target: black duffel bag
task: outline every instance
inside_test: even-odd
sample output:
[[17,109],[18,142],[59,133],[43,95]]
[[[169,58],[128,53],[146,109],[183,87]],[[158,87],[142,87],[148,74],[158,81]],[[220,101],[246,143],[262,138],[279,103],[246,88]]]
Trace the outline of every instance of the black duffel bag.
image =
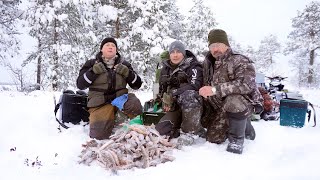
[[[87,107],[88,96],[84,91],[80,91],[80,90],[75,93],[71,90],[65,90],[61,96],[60,97],[58,105],[57,103],[54,110],[56,121],[63,127],[67,129],[70,128],[63,123],[66,123],[79,124],[81,121],[86,122],[90,121],[89,120],[89,113]],[[56,116],[56,115],[59,109],[60,109],[60,117],[59,120]]]

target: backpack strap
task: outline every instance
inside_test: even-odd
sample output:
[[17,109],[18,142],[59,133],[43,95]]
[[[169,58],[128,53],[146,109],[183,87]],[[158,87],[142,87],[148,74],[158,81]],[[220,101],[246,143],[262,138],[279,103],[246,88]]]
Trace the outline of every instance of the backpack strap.
[[[316,112],[312,103],[308,102],[314,113],[314,125],[311,127],[315,127],[316,125]],[[311,112],[308,112],[308,123],[310,120]]]
[[[316,112],[314,108],[314,105],[308,101],[307,101],[309,105],[312,109],[314,114],[314,125],[311,127],[315,127],[316,125]],[[311,112],[309,109],[307,113],[308,113],[308,122],[310,122],[311,116]],[[298,100],[294,98],[288,98],[286,93],[285,92],[286,98],[284,99]]]
[[60,124],[63,128],[68,129],[69,127],[62,123],[56,116],[58,109],[60,108],[61,102],[58,102],[60,103],[56,104],[54,111],[55,115],[55,118],[56,120],[59,124],[59,126]]

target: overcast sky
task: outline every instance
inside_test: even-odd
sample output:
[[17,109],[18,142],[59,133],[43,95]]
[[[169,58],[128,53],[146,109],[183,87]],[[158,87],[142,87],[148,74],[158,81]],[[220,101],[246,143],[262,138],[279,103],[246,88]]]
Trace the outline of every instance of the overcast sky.
[[[217,27],[226,30],[228,34],[232,35],[236,42],[246,45],[257,46],[263,38],[269,34],[273,34],[277,35],[280,41],[284,42],[291,29],[291,19],[297,16],[297,10],[301,11],[313,0],[204,0],[212,9],[218,23],[219,23]],[[177,0],[182,12],[186,12],[193,6],[192,0]]]

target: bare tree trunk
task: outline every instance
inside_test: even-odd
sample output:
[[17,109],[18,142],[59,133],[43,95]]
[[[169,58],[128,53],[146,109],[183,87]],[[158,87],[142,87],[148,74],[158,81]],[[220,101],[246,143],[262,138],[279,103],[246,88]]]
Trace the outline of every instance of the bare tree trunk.
[[310,51],[310,56],[309,65],[308,80],[308,84],[310,85],[312,84],[314,80],[313,81],[314,72],[313,67],[315,55],[315,49],[314,49]]
[[[58,24],[58,20],[55,16],[54,22],[53,33],[53,47],[54,45],[53,54],[53,62],[52,73],[53,71],[52,80],[52,87],[54,91],[57,91],[58,89],[58,74],[59,76],[58,67],[59,67],[58,62],[58,55],[57,51],[58,45],[58,34],[57,30]],[[51,0],[51,4],[53,5],[53,1]],[[56,15],[56,12],[55,13]]]
[[116,22],[116,28],[115,26],[116,30],[116,38],[120,38],[120,20],[118,16]]
[[[42,62],[42,58],[43,57],[39,56],[37,62],[37,78],[36,80],[37,84],[36,89],[39,90],[40,90],[41,78],[41,70]],[[41,49],[42,44],[41,43],[39,36],[38,38],[38,49]]]
[[18,70],[19,74],[18,73],[20,84],[20,89],[23,90],[24,88],[23,77],[22,73],[22,69]]

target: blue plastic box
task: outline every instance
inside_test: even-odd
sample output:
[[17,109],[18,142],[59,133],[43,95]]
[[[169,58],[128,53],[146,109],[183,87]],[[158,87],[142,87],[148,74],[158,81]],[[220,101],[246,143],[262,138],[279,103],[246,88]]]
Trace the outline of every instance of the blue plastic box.
[[304,126],[308,109],[308,102],[304,100],[292,99],[281,99],[280,102],[280,125],[283,126],[299,127],[300,128]]

